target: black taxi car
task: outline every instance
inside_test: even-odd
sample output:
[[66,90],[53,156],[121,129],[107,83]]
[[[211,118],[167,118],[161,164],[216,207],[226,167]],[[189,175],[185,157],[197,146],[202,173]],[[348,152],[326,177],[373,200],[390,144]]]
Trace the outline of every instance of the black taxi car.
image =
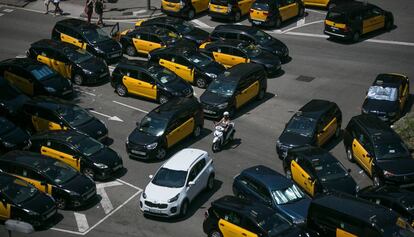
[[32,59],[26,58],[15,58],[9,59],[0,62],[0,76],[2,76],[11,84],[27,95],[30,96],[47,95],[64,98],[70,98],[73,94],[73,88],[72,83],[58,74],[49,67]]
[[314,237],[316,233],[312,231],[308,231],[303,227],[295,225],[291,222],[282,214],[263,204],[231,196],[224,196],[212,202],[210,207],[205,213],[205,218],[203,224],[203,231],[210,237],[232,237],[236,236],[255,237],[259,236],[264,237],[292,237],[303,236]]
[[82,20],[70,18],[58,21],[53,28],[51,38],[57,40],[69,43],[86,50],[94,55],[103,59],[108,63],[112,63],[116,62],[122,58],[122,47],[117,41],[113,39],[103,30],[95,24],[90,24],[87,22]]
[[341,162],[336,159],[333,155],[321,148],[315,147],[307,146],[294,149],[291,150],[283,161],[283,165],[285,172],[287,178],[291,179],[295,182],[308,194],[313,197],[321,193],[326,193],[332,190],[335,190],[355,195],[359,188],[355,181],[349,173],[350,171],[345,168]]
[[259,46],[244,41],[238,40],[225,40],[221,41],[206,42],[200,46],[200,50],[205,53],[216,61],[222,64],[227,68],[231,67],[240,63],[256,63],[261,65],[265,68],[267,75],[274,75],[278,73],[281,68],[281,61],[279,57],[267,51],[262,50]]
[[332,137],[339,138],[341,131],[342,113],[336,103],[325,100],[313,99],[303,106],[290,120],[286,125],[284,130],[276,142],[276,150],[280,160],[287,156],[289,150],[293,148],[307,145],[318,146],[322,146],[328,142]]
[[42,97],[38,97],[25,103],[22,108],[23,112],[22,117],[23,121],[20,121],[28,127],[31,132],[38,132],[50,130],[67,130],[72,129],[86,134],[98,140],[103,140],[107,137],[108,131],[105,123],[95,117],[89,112],[81,107],[70,102],[54,98]]
[[408,223],[400,216],[395,212],[389,209],[362,199],[357,198],[348,194],[340,193],[333,193],[326,195],[322,195],[312,200],[309,210],[307,220],[307,227],[319,232],[319,236],[354,237],[386,237],[390,236],[401,237],[414,237],[414,231]]
[[33,186],[27,182],[14,176],[8,174],[0,171],[0,220],[9,220],[7,219],[21,220],[30,224],[36,228],[43,226],[53,218],[57,212],[57,209],[53,198],[46,194],[41,192]]
[[208,15],[213,19],[220,19],[231,20],[235,22],[239,22],[240,21],[242,16],[249,14],[249,9],[250,11],[251,6],[255,0],[210,0]]
[[178,97],[167,102],[150,111],[141,121],[128,137],[126,143],[127,152],[131,158],[148,159],[164,159],[167,154],[167,150],[179,142],[191,135],[195,137],[200,136],[204,124],[204,120],[202,108],[196,98],[186,98]]
[[409,94],[409,80],[407,76],[399,74],[393,73],[389,73],[385,74],[379,74],[374,81],[372,86],[368,89],[367,94],[362,106],[362,114],[371,114],[379,117],[383,121],[388,123],[392,123],[399,119],[403,113],[408,100]]
[[355,42],[359,41],[361,36],[379,29],[391,30],[394,24],[394,18],[392,13],[384,10],[370,3],[365,4],[365,3],[357,1],[353,1],[348,3],[337,6],[329,10],[326,16],[325,23],[324,33],[332,37],[348,40]]
[[225,71],[225,67],[217,62],[216,62],[210,57],[192,48],[184,47],[171,47],[169,48],[161,49],[153,51],[149,55],[149,62],[153,64],[158,64],[172,71],[179,76],[185,80],[201,88],[205,88],[209,83],[219,75]]
[[161,3],[161,11],[167,15],[174,16],[185,17],[188,19],[193,19],[196,14],[207,10],[209,5],[210,0],[162,0]]
[[386,183],[403,187],[410,187],[414,186],[414,160],[405,144],[397,133],[380,119],[371,115],[359,115],[351,118],[344,132],[344,138],[343,140],[347,155],[348,161],[356,161],[367,174],[372,177],[374,186],[379,186]]
[[269,52],[276,55],[280,58],[282,62],[288,61],[289,57],[289,50],[287,46],[281,41],[275,38],[268,34],[264,31],[257,28],[243,25],[217,25],[214,29],[210,34],[210,41],[223,40],[240,40],[249,43],[257,45],[261,49]]
[[248,102],[256,98],[261,100],[265,97],[267,88],[267,81],[263,67],[257,64],[249,63],[242,63],[231,68],[222,74],[211,83],[200,97],[200,102],[202,103],[205,116],[213,118],[221,118],[224,111],[228,111],[232,118],[235,114],[237,109],[244,105]]
[[0,77],[0,115],[2,115],[8,117],[14,117],[18,116],[21,108],[26,101],[30,98],[24,94],[19,90],[13,86],[6,80],[1,76]]
[[[210,34],[206,31],[194,26],[188,22],[182,19],[174,17],[162,16],[161,17],[157,17],[146,20],[141,20],[135,23],[135,27],[151,26],[155,26],[160,28],[164,28],[173,32],[179,35],[183,38],[193,42],[198,45],[199,45],[207,40]],[[198,0],[201,1],[207,1],[207,4],[209,0]]]
[[84,50],[67,43],[59,41],[47,39],[43,39],[36,42],[32,43],[27,53],[28,57],[47,65],[64,77],[72,81],[77,85],[98,83],[107,82],[110,76],[107,64],[101,59],[96,57]]
[[193,97],[193,90],[190,84],[185,81],[169,70],[159,65],[154,65],[150,66],[146,61],[142,61],[134,60],[135,61],[122,62],[117,65],[112,74],[111,86],[115,88],[116,93],[121,96],[126,96],[127,94],[136,95],[148,99],[155,100],[162,104],[174,97]]
[[34,186],[39,190],[50,195],[55,199],[56,205],[59,209],[64,209],[67,207],[79,207],[89,202],[96,197],[96,187],[94,181],[88,177],[76,171],[76,170],[62,162],[52,158],[38,154],[26,151],[19,151],[15,150],[7,153],[0,157],[0,168],[2,171],[22,179],[28,182]]
[[106,146],[85,134],[69,130],[67,131],[51,131],[33,135],[30,139],[32,143],[30,150],[59,160],[67,164],[77,170],[94,179],[101,180],[112,178],[115,173],[123,169],[123,162],[120,156],[112,149]]
[[250,10],[249,19],[250,23],[254,26],[264,26],[280,28],[283,22],[296,17],[303,17],[305,12],[305,8],[304,4],[302,0],[255,0]]
[[369,186],[363,189],[358,192],[358,197],[386,207],[391,209],[398,213],[409,222],[413,228],[414,226],[414,192],[403,189],[394,186],[388,185],[379,187]]
[[30,137],[28,133],[24,130],[16,125],[5,117],[0,116],[0,154],[2,153],[1,152],[13,150],[18,149],[24,149],[29,148],[31,144],[29,139]]

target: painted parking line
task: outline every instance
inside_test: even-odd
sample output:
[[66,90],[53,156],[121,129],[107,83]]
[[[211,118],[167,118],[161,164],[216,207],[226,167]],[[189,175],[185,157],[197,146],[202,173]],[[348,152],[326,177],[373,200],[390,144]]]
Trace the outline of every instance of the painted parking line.
[[113,103],[115,103],[131,109],[139,111],[145,113],[149,113],[149,112],[135,107],[130,105],[125,104],[117,101],[113,101]]
[[[293,30],[301,28],[307,26],[314,24],[321,23],[325,21],[323,20],[319,20],[317,21],[316,21],[305,23],[305,21],[303,21],[303,24],[299,24],[299,22],[298,20],[297,26],[289,28],[283,31],[280,32],[283,34],[287,32],[289,32]],[[304,17],[303,19],[305,19]]]
[[3,9],[3,13],[4,12],[10,13],[14,11],[13,9],[10,9],[6,8],[8,9]]
[[117,181],[111,181],[113,182],[105,183],[100,183],[96,185],[97,187],[97,195],[98,193],[101,197],[101,199],[100,203],[102,207],[104,210],[105,214],[107,214],[111,212],[114,209],[112,204],[105,190],[106,187],[110,187],[122,185],[123,184]]
[[202,28],[210,28],[210,29],[214,27],[210,26],[203,22],[197,19],[193,19],[195,20],[190,21]]
[[74,214],[76,222],[77,223],[79,232],[83,232],[82,233],[89,229],[89,225],[87,219],[86,220],[86,215],[79,213],[75,212]]
[[105,117],[109,120],[114,121],[123,122],[123,120],[117,116],[113,116],[109,115],[99,112],[98,112],[94,110],[89,110],[89,112]]

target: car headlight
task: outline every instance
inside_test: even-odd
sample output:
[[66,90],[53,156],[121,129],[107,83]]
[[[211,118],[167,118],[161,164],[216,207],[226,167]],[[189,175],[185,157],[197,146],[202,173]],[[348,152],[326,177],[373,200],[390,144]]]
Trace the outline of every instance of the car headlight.
[[51,93],[55,93],[56,91],[57,90],[51,87],[45,87],[45,90]]
[[105,54],[103,53],[105,52],[100,49],[96,47],[94,49],[97,53],[101,54]]
[[383,173],[385,177],[391,177],[395,175],[394,173],[384,170]]
[[152,150],[156,148],[158,143],[157,142],[147,145],[146,144],[146,148],[149,150]]
[[389,115],[388,116],[392,117],[396,116],[397,113],[395,112],[391,112],[387,114]]
[[355,190],[356,193],[358,193],[360,189],[359,185],[356,185]]
[[108,166],[102,163],[93,163],[96,167],[100,169],[104,169],[108,168]]
[[206,75],[214,79],[217,78],[217,75],[213,73],[206,73]]
[[65,192],[72,196],[78,196],[80,195],[76,192],[71,190],[65,189],[63,189]]
[[3,143],[4,147],[9,148],[11,148],[15,146],[15,144],[5,141],[1,142]]
[[23,209],[23,212],[24,210],[27,214],[32,216],[39,215],[38,213],[28,209]]
[[172,198],[168,200],[168,203],[171,203],[177,201],[180,195],[181,194],[178,194]]
[[83,69],[83,71],[85,74],[92,75],[90,74],[94,73],[86,69]]
[[145,194],[145,190],[142,195],[143,199],[146,199],[147,197],[146,192]]
[[227,107],[228,106],[228,102],[227,102],[217,105],[218,109],[223,109]]
[[361,109],[363,114],[368,114],[368,110],[364,108]]

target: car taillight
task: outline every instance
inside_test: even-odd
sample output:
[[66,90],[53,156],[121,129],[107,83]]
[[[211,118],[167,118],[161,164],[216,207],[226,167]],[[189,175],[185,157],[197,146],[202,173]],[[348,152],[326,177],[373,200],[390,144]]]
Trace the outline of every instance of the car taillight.
[[209,215],[208,211],[205,211],[204,216],[205,220],[206,219],[210,216]]
[[251,14],[252,13],[255,11],[252,9],[249,10]]
[[267,16],[269,13],[267,12],[263,12],[263,15]]

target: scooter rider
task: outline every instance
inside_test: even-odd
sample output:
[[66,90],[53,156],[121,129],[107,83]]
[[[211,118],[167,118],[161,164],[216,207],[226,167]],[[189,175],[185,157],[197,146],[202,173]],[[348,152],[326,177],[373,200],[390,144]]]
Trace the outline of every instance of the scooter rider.
[[228,132],[231,125],[230,115],[228,111],[225,111],[222,118],[219,122],[215,124],[217,126],[218,125],[223,127],[224,129],[223,137],[226,137],[227,133],[227,130]]

